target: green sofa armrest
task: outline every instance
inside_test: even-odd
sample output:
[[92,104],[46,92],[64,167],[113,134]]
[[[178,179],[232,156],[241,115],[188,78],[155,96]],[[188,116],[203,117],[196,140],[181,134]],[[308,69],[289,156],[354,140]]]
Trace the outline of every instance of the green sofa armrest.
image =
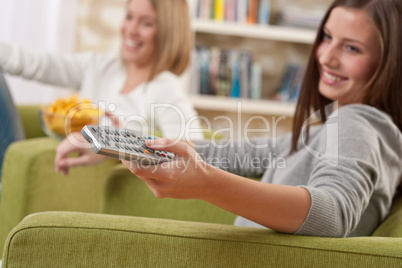
[[28,216],[9,234],[3,254],[3,267],[53,267],[203,267],[347,267],[401,267],[402,263],[401,238],[360,237],[356,238],[322,238],[280,234],[267,229],[240,227],[218,224],[180,221],[161,219],[68,212],[46,212]]
[[39,114],[39,106],[37,105],[18,105],[17,108],[19,114],[24,128],[26,138],[45,137],[46,135],[43,131],[41,127],[38,112]]
[[158,218],[180,220],[215,223],[223,223],[232,225],[235,218],[235,215],[201,200],[180,200],[167,198],[162,200],[158,199],[154,195],[144,182],[131,173],[124,165],[120,164],[113,169],[108,175],[104,195],[102,213],[109,214],[135,216]]
[[56,210],[65,211],[99,212],[101,207],[105,183],[108,171],[118,162],[111,160],[96,166],[81,167],[71,169],[69,175],[65,176],[54,171],[54,166],[55,150],[59,141],[46,137],[41,138],[34,138],[12,143],[7,150],[5,156],[3,164],[2,187],[2,192],[0,206],[0,250],[2,250],[5,239],[7,235],[25,216],[35,212]]

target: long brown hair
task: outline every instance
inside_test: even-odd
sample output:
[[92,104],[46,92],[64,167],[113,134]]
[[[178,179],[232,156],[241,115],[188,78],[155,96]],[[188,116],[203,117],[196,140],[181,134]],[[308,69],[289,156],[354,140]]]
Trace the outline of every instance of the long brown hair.
[[[317,36],[312,48],[312,51],[309,58],[303,82],[301,86],[300,96],[296,107],[295,116],[293,124],[293,135],[292,140],[291,153],[297,151],[297,144],[303,128],[304,123],[311,115],[312,111],[318,112],[318,118],[323,124],[327,118],[325,111],[325,107],[333,102],[320,94],[318,89],[318,85],[320,77],[319,66],[316,56],[316,52],[323,39],[324,35],[323,29],[329,17],[332,10],[337,7],[345,7],[365,10],[376,28],[381,42],[381,52],[379,65],[373,77],[369,82],[365,91],[362,103],[372,106],[390,115],[393,121],[402,132],[402,80],[401,76],[402,64],[402,50],[399,45],[402,44],[402,0],[335,0],[328,9],[319,27]],[[308,137],[309,126],[306,126],[307,141]]]

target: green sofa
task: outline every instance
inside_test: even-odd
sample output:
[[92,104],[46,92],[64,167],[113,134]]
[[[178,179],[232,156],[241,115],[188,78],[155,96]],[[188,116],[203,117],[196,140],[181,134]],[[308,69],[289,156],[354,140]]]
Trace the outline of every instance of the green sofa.
[[108,171],[119,162],[114,160],[108,161],[96,166],[73,169],[68,177],[54,171],[54,165],[55,149],[59,142],[46,136],[41,129],[38,114],[39,106],[33,105],[31,106],[19,106],[18,110],[24,127],[26,139],[11,144],[8,148],[4,157],[2,175],[2,191],[0,203],[0,247],[2,251],[7,234],[26,216],[35,212],[50,211],[74,211],[100,213],[104,187]]
[[[3,233],[7,232],[8,236],[4,244],[3,257],[3,267],[262,267],[402,267],[402,197],[399,193],[395,198],[391,214],[372,236],[352,238],[322,238],[280,234],[271,230],[231,226],[235,215],[198,200],[157,199],[140,179],[135,177],[123,166],[115,162],[106,167],[95,167],[103,174],[91,174],[95,176],[102,176],[97,181],[89,176],[89,170],[80,170],[87,175],[77,181],[72,177],[58,177],[50,172],[46,173],[34,172],[29,173],[29,179],[24,180],[11,176],[4,177],[4,197],[0,204],[0,227]],[[34,162],[35,168],[40,169],[38,165],[49,168],[50,152],[47,160]],[[18,215],[3,228],[2,220],[12,215],[15,210]],[[5,165],[17,167],[11,158]],[[16,176],[28,175],[22,171],[17,171]],[[28,165],[20,163],[18,169],[27,168]],[[12,199],[7,192],[20,197]],[[49,204],[54,202],[59,205],[53,207]],[[77,171],[74,176],[84,176]],[[69,195],[74,199],[67,203]],[[12,168],[7,168],[4,173],[10,172]],[[45,146],[35,143],[30,146]],[[42,184],[49,184],[44,190]],[[10,152],[19,148],[11,147]],[[46,197],[51,191],[52,198]],[[13,208],[5,209],[6,204]],[[14,224],[12,231],[7,230]],[[43,157],[41,153],[35,157]]]

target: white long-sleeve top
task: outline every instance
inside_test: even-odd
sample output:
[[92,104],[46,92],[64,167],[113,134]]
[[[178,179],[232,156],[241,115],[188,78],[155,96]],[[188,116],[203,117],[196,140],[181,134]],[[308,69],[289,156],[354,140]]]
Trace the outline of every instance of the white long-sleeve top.
[[191,133],[191,139],[202,139],[202,134],[196,118],[197,114],[183,90],[178,77],[169,71],[165,71],[159,74],[151,81],[141,84],[127,94],[120,93],[127,79],[127,71],[119,56],[89,52],[61,55],[57,55],[27,49],[12,45],[5,44],[0,42],[0,68],[10,74],[47,84],[77,89],[81,98],[88,98],[100,108],[110,112],[118,118],[123,127],[150,132],[157,130],[161,131],[163,136],[175,139],[186,138],[185,134]]

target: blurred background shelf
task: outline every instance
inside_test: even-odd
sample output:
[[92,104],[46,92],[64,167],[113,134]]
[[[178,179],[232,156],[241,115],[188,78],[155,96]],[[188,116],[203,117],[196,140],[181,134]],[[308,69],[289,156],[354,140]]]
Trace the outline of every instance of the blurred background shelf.
[[296,28],[283,26],[251,24],[242,24],[231,22],[219,22],[208,20],[194,19],[192,23],[192,28],[194,32],[210,34],[225,35],[235,36],[247,38],[251,38],[275,41],[292,42],[292,43],[311,44],[314,42],[316,31],[311,29]]
[[192,96],[191,99],[194,105],[197,110],[211,110],[225,112],[230,112],[235,113],[240,112],[244,114],[276,115],[281,116],[293,117],[294,112],[296,104],[292,103],[280,102],[268,100],[261,100],[239,99],[225,97],[213,96],[206,96],[199,95],[195,96]]
[[[196,51],[196,59],[189,76],[192,82],[188,92],[195,107],[201,116],[207,118],[216,129],[230,127],[214,119],[224,115],[237,120],[233,121],[242,129],[247,126],[249,118],[259,115],[270,120],[283,116],[287,117],[278,124],[281,132],[285,133],[291,130],[296,104],[292,94],[291,103],[286,97],[286,92],[298,92],[296,91],[286,91],[287,85],[299,85],[295,76],[289,75],[291,68],[303,68],[306,63],[316,36],[321,14],[318,10],[324,11],[330,4],[332,0],[248,0],[246,5],[240,0],[188,0],[192,14],[191,28],[193,32]],[[225,78],[233,78],[233,73],[237,76],[237,70],[231,64],[228,76],[224,68],[220,69],[221,63],[226,67],[225,55],[242,54],[251,55],[251,65],[240,63],[241,72],[245,73],[245,66],[259,66],[259,87],[251,86],[242,91],[243,83],[241,85],[242,98],[238,98],[239,94],[231,86],[231,91],[227,91]],[[253,20],[249,12],[253,9],[251,3],[257,6],[257,19]],[[265,122],[255,120],[253,127],[265,127]],[[269,3],[268,16],[264,7],[261,3]],[[217,49],[221,59],[218,65],[216,53]],[[247,8],[246,20],[244,16],[244,4]],[[246,99],[244,92],[250,92]],[[210,76],[205,76],[208,70]],[[226,62],[235,62],[233,59]],[[258,77],[252,75],[248,77]]]

